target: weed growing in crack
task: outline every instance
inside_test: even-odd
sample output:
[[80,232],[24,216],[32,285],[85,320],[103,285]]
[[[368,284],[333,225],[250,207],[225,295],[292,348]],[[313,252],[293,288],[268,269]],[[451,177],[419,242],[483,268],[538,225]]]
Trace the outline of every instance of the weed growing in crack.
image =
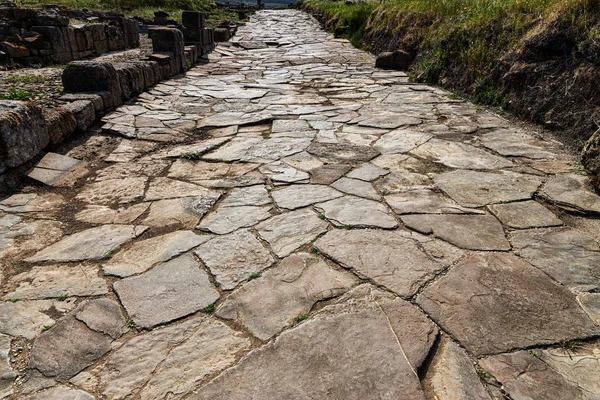
[[297,317],[296,317],[294,321],[296,325],[297,324],[298,324],[310,318],[309,317],[308,315],[302,315]]
[[326,218],[325,214],[322,213],[318,215],[318,219],[319,218],[322,220],[326,220]]
[[310,252],[312,254],[318,254],[318,252],[319,252],[317,248],[313,247],[311,247]]
[[102,259],[111,259],[113,256],[112,252],[109,252],[107,253],[102,256]]
[[10,302],[15,303],[19,301],[19,299],[13,298],[9,300]]
[[51,328],[52,327],[48,325],[44,325],[41,330],[41,333],[45,332]]
[[67,294],[64,294],[57,296],[56,300],[61,302],[66,301],[69,297],[69,295]]
[[261,277],[261,273],[257,272],[253,272],[255,273],[251,273],[248,279],[250,281]]
[[131,319],[129,319],[126,324],[127,328],[131,329],[135,329],[136,327],[135,322]]
[[205,314],[211,314],[215,312],[215,308],[214,304],[212,304],[202,309],[201,312]]
[[188,153],[184,153],[180,154],[180,158],[186,159],[189,160],[200,160],[202,156],[203,153],[201,152],[186,152]]

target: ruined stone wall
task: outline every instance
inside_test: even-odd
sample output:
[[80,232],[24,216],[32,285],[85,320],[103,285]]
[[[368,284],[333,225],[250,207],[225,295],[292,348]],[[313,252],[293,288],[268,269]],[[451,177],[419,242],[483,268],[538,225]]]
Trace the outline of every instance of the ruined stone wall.
[[12,61],[22,65],[39,64],[66,63],[70,61],[101,55],[110,51],[115,51],[139,47],[139,30],[137,21],[115,15],[93,18],[92,21],[102,21],[97,23],[70,25],[70,20],[68,16],[58,14],[55,10],[47,11],[14,7],[1,7],[0,12],[0,50],[4,53],[3,57],[5,64]]

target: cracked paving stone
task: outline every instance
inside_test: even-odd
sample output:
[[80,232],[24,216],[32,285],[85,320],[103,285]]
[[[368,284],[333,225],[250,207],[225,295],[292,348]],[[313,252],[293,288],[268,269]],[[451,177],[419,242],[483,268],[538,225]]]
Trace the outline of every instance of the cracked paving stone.
[[244,228],[253,226],[271,216],[271,206],[246,206],[232,207],[220,206],[218,209],[206,215],[200,222],[196,228],[202,230],[209,231],[213,233],[222,235],[230,233],[240,228]]
[[598,326],[600,326],[600,293],[581,293],[577,295],[577,300],[580,305],[588,315],[593,322]]
[[323,213],[327,219],[338,226],[365,227],[377,227],[387,229],[392,229],[397,227],[398,223],[390,213],[386,206],[377,202],[353,196],[343,196],[343,197],[314,205],[315,207]]
[[327,230],[328,223],[322,220],[312,211],[308,209],[302,209],[274,216],[256,226],[259,235],[263,240],[267,241],[275,254],[279,257],[283,257],[287,256],[302,246],[310,242]]
[[311,179],[311,184],[323,184],[328,185],[334,182],[344,175],[347,172],[351,170],[351,166],[342,164],[328,164],[314,169],[310,171]]
[[378,167],[370,163],[365,163],[358,168],[353,170],[347,174],[347,177],[361,180],[370,182],[375,180],[390,173],[389,171],[383,168]]
[[383,154],[396,154],[407,153],[431,139],[433,136],[426,133],[402,129],[400,130],[396,130],[383,135],[373,146]]
[[461,170],[439,174],[434,177],[435,184],[459,204],[465,207],[479,207],[495,203],[500,203],[531,199],[539,187],[542,183],[541,177],[536,176],[505,171],[499,173],[495,173]]
[[481,366],[497,379],[502,385],[502,389],[511,397],[517,399],[529,399],[533,400],[554,399],[594,400],[600,391],[600,382],[598,378],[600,371],[600,350],[597,344],[589,344],[575,350],[568,350],[561,348],[523,350],[512,353],[492,356],[479,360]]
[[334,199],[342,196],[344,194],[328,186],[322,185],[308,184],[306,185],[291,185],[279,190],[272,191],[271,195],[278,207],[286,209],[296,209],[320,202]]
[[581,213],[600,213],[600,196],[595,194],[589,183],[589,178],[579,175],[556,175],[550,179],[543,188],[540,195],[564,209]]
[[208,187],[207,183],[215,180],[230,179],[239,177],[257,168],[257,164],[236,163],[232,164],[228,163],[217,163],[202,161],[176,160],[169,170],[168,177],[180,179],[202,185]]
[[503,204],[497,204],[488,206],[489,210],[505,225],[511,228],[519,229],[523,229],[541,227],[549,227],[562,225],[562,221],[558,218],[552,212],[542,205],[532,200],[528,201]]
[[148,209],[149,205],[148,203],[141,203],[130,206],[114,209],[107,206],[99,205],[89,205],[84,209],[76,214],[75,217],[78,221],[86,222],[94,224],[127,224],[131,223],[143,214]]
[[371,160],[380,154],[379,151],[372,147],[368,146],[347,144],[325,143],[320,143],[314,142],[305,150],[309,153],[314,155],[324,161],[333,163],[340,162],[363,162]]
[[238,137],[233,139],[224,145],[204,156],[203,159],[217,161],[238,161],[254,163],[272,162],[305,150],[311,142],[311,138],[273,138],[269,139]]
[[107,294],[108,290],[105,280],[98,276],[98,268],[88,265],[79,265],[75,266],[52,266],[34,267],[29,271],[14,276],[9,279],[7,286],[14,289],[2,297],[6,300],[19,299],[50,299],[59,297],[64,295],[75,296],[93,296]]
[[394,292],[404,298],[409,298],[426,282],[431,279],[440,271],[450,264],[446,262],[439,262],[420,249],[417,241],[412,239],[410,233],[401,231],[361,230],[333,230],[315,242],[315,246],[318,250],[342,265],[353,270],[362,277],[368,278]]
[[145,271],[149,269],[154,265],[167,261],[200,245],[211,239],[213,235],[198,235],[191,231],[177,231],[137,242],[127,249],[118,253],[107,262],[103,264],[103,269],[106,274],[122,277],[134,275]]
[[425,234],[431,234],[436,237],[444,240],[460,248],[472,250],[503,251],[510,250],[511,246],[507,240],[502,226],[494,216],[488,215],[426,214],[401,215],[402,222],[408,227]]
[[207,214],[208,212],[221,196],[220,194],[212,194],[212,195],[188,197],[161,200],[153,202],[150,206],[150,210],[147,216],[142,222],[146,226],[163,228],[176,226],[186,229],[194,229],[198,224],[201,218]]
[[557,229],[537,229],[518,231],[511,233],[511,240],[516,251],[522,257],[564,285],[576,291],[600,290],[600,244],[592,238],[576,230],[565,228]]
[[382,194],[387,195],[412,190],[428,188],[432,186],[432,182],[429,176],[423,174],[411,172],[407,170],[399,172],[393,172],[385,176],[380,180],[375,183],[375,186]]
[[565,288],[555,283],[544,273],[512,254],[492,253],[476,253],[470,255],[455,266],[444,276],[427,287],[417,298],[417,302],[429,316],[460,342],[466,349],[476,356],[499,353],[518,348],[555,343],[560,341],[597,335],[600,331],[577,304],[573,295]]
[[76,199],[80,200],[87,203],[94,204],[108,205],[114,203],[118,203],[122,204],[131,203],[139,200],[143,197],[146,184],[148,177],[127,177],[129,178],[110,179],[99,181],[85,185],[81,191],[77,194]]
[[145,201],[161,200],[165,199],[186,197],[195,196],[214,196],[219,194],[218,192],[190,183],[163,177],[160,177],[155,179],[150,183],[145,196]]
[[[61,307],[56,302],[56,300],[38,300],[36,301],[0,302],[0,332],[12,336],[21,336],[28,339],[32,339],[41,332],[44,327],[53,325],[56,321],[45,313],[53,308],[57,309]],[[66,309],[61,309],[61,311],[74,307],[74,301],[68,301],[61,305]]]
[[557,156],[544,148],[544,142],[523,132],[512,129],[502,129],[485,134],[481,136],[481,144],[486,147],[502,155],[507,156],[524,157],[534,159],[551,159]]
[[416,371],[423,362],[437,335],[437,330],[421,311],[409,303],[366,285],[362,285],[349,292],[334,304],[326,307],[313,317],[294,328],[284,332],[267,345],[250,353],[236,366],[228,370],[194,393],[190,398],[195,400],[219,398],[235,399],[267,399],[280,398],[291,399],[323,398],[348,399],[395,398],[424,400],[425,396]]
[[223,207],[258,206],[267,205],[271,203],[267,189],[264,185],[256,185],[247,187],[234,189],[229,193],[227,197],[219,206]]
[[25,400],[93,400],[96,398],[88,393],[84,391],[70,388],[65,386],[60,385],[36,393],[22,398]]
[[219,298],[219,294],[210,282],[207,274],[191,254],[185,254],[168,262],[161,264],[138,276],[128,278],[115,282],[113,286],[116,292],[128,313],[138,327],[149,329],[154,327],[194,313],[212,304]]
[[10,364],[10,355],[11,340],[10,336],[0,334],[0,398],[8,398],[13,392],[13,383],[17,376]]
[[431,160],[437,163],[440,163],[452,168],[473,169],[494,169],[507,168],[514,165],[510,160],[498,156],[473,146],[467,144],[437,139],[434,138],[413,150],[411,153],[420,157]]
[[307,172],[301,171],[286,164],[282,162],[277,162],[265,165],[259,168],[259,171],[268,177],[276,184],[280,184],[302,182],[308,182],[310,176]]
[[377,128],[388,129],[396,129],[402,126],[412,125],[416,125],[421,124],[422,120],[418,118],[408,116],[404,116],[396,114],[392,114],[388,115],[381,115],[372,117],[362,121],[357,124],[360,126]]
[[331,185],[334,188],[342,192],[360,197],[378,201],[381,200],[381,197],[370,182],[366,182],[360,180],[343,177]]
[[150,400],[162,398],[179,399],[190,392],[208,376],[224,369],[235,362],[237,354],[249,348],[250,341],[218,321],[201,317],[190,319],[180,324],[173,325],[136,336],[114,352],[110,354],[98,374],[99,378],[98,391],[110,399],[123,399],[139,393],[139,397],[144,400]]
[[233,289],[240,282],[247,279],[253,273],[259,273],[264,269],[273,264],[274,260],[268,250],[264,248],[261,242],[248,230],[239,230],[230,234],[216,237],[202,245],[194,252],[210,270],[215,277],[217,281],[224,290]]
[[452,201],[441,194],[428,189],[417,189],[409,190],[385,196],[385,200],[396,214],[463,214],[483,214],[484,212],[479,210],[462,207]]
[[24,259],[28,262],[57,261],[71,261],[94,260],[101,259],[117,249],[126,242],[135,238],[143,233],[148,228],[143,226],[125,225],[105,225],[88,229],[65,237],[58,242],[53,244],[38,252],[31,257]]
[[310,171],[323,166],[323,163],[319,159],[304,151],[284,158],[281,160],[286,164],[291,166],[297,169],[305,171]]
[[290,256],[281,261],[277,266],[263,273],[261,277],[251,281],[229,296],[217,312],[217,316],[228,320],[232,320],[245,326],[254,335],[262,340],[267,340],[276,334],[293,321],[294,318],[308,314],[315,303],[322,300],[339,296],[358,283],[357,279],[349,273],[339,271],[332,268],[319,258],[305,253],[298,253]]
[[441,339],[436,352],[427,371],[424,381],[425,390],[429,398],[438,399],[458,400],[462,399],[483,400],[491,400],[491,398],[485,389],[471,361],[463,349],[454,342],[446,337]]
[[101,357],[111,349],[112,338],[102,333],[91,330],[82,322],[77,320],[74,316],[67,316],[60,320],[48,330],[43,333],[34,341],[30,356],[29,367],[36,369],[48,377],[52,377],[60,381],[66,380],[72,377]]
[[35,213],[50,212],[58,210],[64,205],[65,201],[61,195],[53,193],[36,194],[34,193],[17,193],[7,198],[0,202],[0,210],[9,213]]
[[120,308],[118,303],[112,300],[105,298],[99,298],[85,302],[75,314],[75,316],[79,321],[83,322],[91,329],[97,332],[103,333],[108,335],[114,339],[117,339],[128,330],[126,325],[127,321]]

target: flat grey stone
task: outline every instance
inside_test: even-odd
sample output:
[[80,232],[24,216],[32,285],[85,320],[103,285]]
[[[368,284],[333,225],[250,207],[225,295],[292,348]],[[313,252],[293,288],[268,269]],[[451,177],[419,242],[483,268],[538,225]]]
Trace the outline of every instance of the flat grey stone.
[[0,334],[0,398],[8,398],[13,392],[13,383],[17,376],[10,364],[10,356],[11,338],[6,335]]
[[286,164],[303,171],[310,171],[323,166],[323,163],[319,159],[304,151],[284,158],[281,160]]
[[278,207],[286,209],[296,209],[320,202],[334,199],[342,196],[344,194],[328,186],[309,184],[307,185],[291,185],[279,190],[272,191],[271,195]]
[[594,289],[600,289],[600,245],[592,238],[576,230],[564,228],[556,229],[536,229],[513,232],[511,238],[515,251],[528,261],[545,272],[564,285],[576,291],[586,291]]
[[107,294],[108,288],[104,279],[98,276],[98,268],[87,265],[78,265],[76,266],[52,266],[34,267],[30,271],[19,274],[10,278],[8,285],[14,289],[2,297],[6,300],[13,299],[35,299],[56,298],[63,295],[74,296],[93,296]]
[[199,263],[190,254],[186,254],[157,266],[141,275],[124,279],[114,283],[114,288],[129,315],[138,327],[149,329],[196,312],[213,303],[219,298],[219,294],[210,282],[207,273],[201,269]]
[[211,194],[213,195],[186,197],[171,199],[160,200],[151,203],[148,215],[142,222],[144,225],[152,227],[174,227],[188,229],[194,229],[197,225],[202,217],[205,216],[221,196],[218,194]]
[[298,119],[297,120],[287,119],[277,119],[272,122],[272,133],[278,133],[299,132],[310,131],[311,129],[306,121]]
[[99,372],[99,393],[111,399],[123,399],[139,393],[140,398],[146,400],[165,398],[179,399],[192,390],[209,375],[226,368],[235,361],[235,355],[249,347],[249,341],[220,322],[213,319],[201,318],[193,318],[181,323],[158,329],[136,336],[109,355],[106,362]]
[[600,326],[600,293],[581,293],[577,295],[577,300],[580,305],[584,310],[590,318],[596,325]]
[[373,200],[381,200],[381,196],[379,194],[372,185],[371,183],[355,179],[343,177],[331,185],[334,188],[342,192],[360,197],[362,197]]
[[424,381],[424,388],[429,397],[435,399],[457,399],[491,400],[491,398],[485,389],[471,361],[463,349],[450,339],[443,337],[438,345],[437,350],[427,371]]
[[264,185],[256,185],[242,188],[237,188],[232,190],[225,199],[221,202],[220,207],[229,207],[252,206],[261,206],[270,204],[271,202],[268,191]]
[[196,143],[185,145],[177,146],[171,149],[166,153],[164,157],[169,158],[177,158],[188,155],[200,155],[209,151],[216,147],[221,145],[230,139],[226,137],[218,137],[199,141]]
[[108,205],[114,203],[124,204],[133,202],[139,200],[143,197],[147,179],[147,177],[131,177],[122,179],[110,179],[99,181],[85,185],[81,191],[77,194],[76,199],[80,200],[87,203],[94,204]]
[[501,251],[510,249],[510,243],[506,240],[504,231],[501,225],[496,218],[490,215],[457,215],[443,214],[441,215],[433,214],[421,215],[405,215],[401,216],[402,222],[408,227],[425,234],[431,234],[463,249],[492,251],[497,250]]
[[502,129],[487,133],[481,136],[481,144],[486,147],[502,155],[507,156],[525,157],[533,159],[540,159],[555,158],[556,155],[546,150],[543,142],[540,140],[523,132],[513,129]]
[[282,162],[278,160],[278,162],[271,163],[263,166],[259,168],[259,171],[271,179],[275,183],[277,184],[301,182],[308,182],[310,176],[307,172],[301,171]]
[[423,120],[417,118],[395,114],[388,115],[383,115],[375,116],[359,122],[358,125],[361,126],[378,128],[385,129],[396,129],[402,126],[412,125],[416,125],[420,124]]
[[50,186],[54,186],[56,184],[70,172],[79,165],[81,161],[73,158],[54,153],[47,153],[36,165],[33,170],[29,172],[28,176],[33,179]]
[[589,179],[585,176],[570,174],[572,175],[557,175],[549,179],[549,180],[543,188],[541,192],[541,196],[553,202],[558,206],[567,210],[583,213],[600,213],[600,196],[594,193],[589,183]]
[[462,207],[452,201],[441,194],[429,189],[417,189],[409,190],[385,196],[385,200],[395,213],[400,214],[460,214],[483,213],[482,211]]
[[336,225],[341,226],[364,227],[377,227],[387,229],[392,229],[398,226],[397,222],[386,207],[382,204],[374,201],[351,196],[345,196],[340,198],[317,204],[315,207],[325,214],[326,218]]
[[223,397],[231,400],[252,398],[257,399],[283,398],[292,400],[312,398],[361,399],[376,398],[425,399],[416,371],[423,361],[437,335],[437,330],[418,309],[404,301],[363,285],[350,292],[333,305],[327,307],[315,316],[296,327],[283,333],[267,345],[250,353],[238,364],[195,392],[190,398],[196,400]]
[[211,239],[213,235],[198,235],[191,231],[177,231],[134,243],[131,247],[117,254],[107,262],[103,264],[103,270],[105,274],[123,277],[134,275],[145,271],[149,269],[154,265],[167,261],[200,245]]
[[196,228],[218,234],[228,234],[240,228],[251,227],[271,216],[271,206],[250,206],[228,207],[221,206],[217,210],[207,214]]
[[316,168],[310,171],[311,177],[311,183],[316,184],[323,184],[328,185],[334,182],[344,175],[347,172],[351,170],[351,166],[342,164],[328,164],[318,168]]
[[215,182],[232,179],[239,178],[257,168],[258,164],[238,163],[218,163],[202,161],[192,161],[180,159],[173,163],[167,175],[171,178],[175,178],[199,184],[208,187],[213,187]]
[[112,339],[117,339],[127,331],[127,321],[120,308],[118,303],[112,300],[105,298],[91,300],[83,305],[75,315],[77,319],[83,322],[92,330],[109,335]]
[[253,273],[258,273],[272,264],[275,261],[268,251],[263,247],[262,243],[247,230],[239,230],[230,234],[216,237],[199,247],[195,252],[215,276],[216,280],[224,290],[232,289],[240,282],[246,279]]
[[11,302],[0,302],[0,332],[7,335],[24,337],[28,339],[32,339],[39,334],[45,326],[52,326],[55,321],[44,313],[53,307],[54,301],[44,300],[42,301],[20,301],[15,303]]
[[38,194],[34,193],[17,193],[1,201],[0,202],[0,210],[9,213],[38,213],[55,211],[60,209],[65,204],[65,199],[61,195],[53,193]]
[[504,171],[497,173],[480,172],[475,171],[458,170],[436,175],[434,178],[436,185],[445,192],[454,200],[461,205],[465,207],[481,207],[489,204],[531,199],[542,182],[541,177]]
[[431,139],[433,136],[429,134],[405,129],[400,129],[384,134],[373,146],[383,154],[396,154],[407,153]]
[[399,172],[393,172],[385,176],[375,183],[375,187],[384,195],[387,195],[401,192],[405,192],[410,190],[425,189],[432,187],[432,182],[429,176],[419,173],[412,172],[407,170]]
[[89,329],[84,323],[79,321],[72,316],[67,316],[59,321],[51,328],[39,336],[35,341],[31,350],[29,366],[38,370],[48,377],[52,377],[60,381],[69,379],[91,364],[109,351],[112,340],[109,336]]
[[420,157],[425,158],[452,168],[475,169],[497,169],[510,167],[514,164],[509,160],[495,155],[473,146],[467,144],[437,139],[433,138],[411,152]]
[[562,221],[555,216],[552,212],[542,205],[532,200],[529,201],[492,205],[488,207],[504,225],[512,228],[521,229],[557,226],[562,225]]
[[290,256],[281,261],[277,266],[263,273],[261,277],[249,282],[229,296],[217,312],[217,316],[242,324],[261,340],[268,340],[293,321],[294,318],[308,314],[316,302],[343,294],[358,282],[351,274],[335,270],[319,258],[305,253],[298,253]]
[[555,283],[542,272],[512,254],[500,253],[477,253],[468,256],[457,265],[451,268],[447,274],[427,287],[417,298],[417,302],[430,316],[474,355],[495,354],[518,348],[554,343],[564,340],[587,337],[597,334],[599,328],[594,325],[577,304],[572,294],[565,288]]
[[147,228],[142,226],[126,225],[104,225],[102,226],[88,229],[65,237],[58,242],[49,246],[30,257],[24,260],[28,262],[55,261],[76,261],[100,259],[114,251],[126,242],[142,234]]
[[309,145],[312,138],[289,138],[285,137],[266,139],[249,137],[236,137],[226,144],[204,156],[202,159],[218,161],[238,161],[254,163],[255,162],[269,162],[298,153],[306,149]]
[[219,193],[194,184],[164,177],[160,177],[155,179],[150,183],[145,196],[146,201],[195,196],[215,196]]
[[315,248],[345,267],[350,268],[362,277],[370,279],[405,298],[409,298],[426,282],[434,277],[436,273],[448,266],[447,262],[439,262],[419,248],[419,243],[411,237],[410,233],[401,231],[361,230],[332,230],[315,242]]
[[382,176],[389,174],[389,171],[383,168],[378,167],[373,164],[369,163],[365,163],[358,168],[353,170],[346,175],[350,178],[357,179],[365,181],[373,181],[377,179]]
[[141,203],[126,207],[120,207],[115,209],[102,205],[89,205],[84,209],[76,214],[75,218],[80,221],[95,224],[130,224],[144,213],[148,209],[149,205],[148,203]]
[[308,209],[302,209],[274,216],[256,226],[259,235],[263,240],[267,241],[275,254],[279,257],[284,257],[290,254],[302,246],[310,242],[327,230],[328,223],[318,218],[316,213]]
[[62,385],[59,385],[28,396],[27,396],[22,399],[27,400],[93,400],[96,398],[88,393],[84,391],[70,388]]
[[369,146],[347,144],[325,143],[314,142],[305,150],[324,161],[333,163],[340,162],[364,162],[372,159],[379,155],[379,151]]

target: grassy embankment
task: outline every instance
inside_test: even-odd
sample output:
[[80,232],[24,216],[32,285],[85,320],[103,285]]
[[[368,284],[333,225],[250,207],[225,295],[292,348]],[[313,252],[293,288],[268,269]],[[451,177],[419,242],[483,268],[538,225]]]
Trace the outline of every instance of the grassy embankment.
[[[526,96],[515,83],[502,81],[508,71],[502,70],[503,58],[514,53],[525,65],[542,62],[547,74],[564,75],[565,80],[573,78],[574,70],[587,62],[593,67],[598,67],[600,58],[595,58],[600,40],[600,0],[411,0],[363,1],[349,5],[342,1],[320,0],[305,0],[300,6],[320,18],[328,29],[345,28],[344,36],[356,46],[377,54],[383,51],[400,49],[410,52],[415,58],[410,73],[416,81],[443,85],[484,104],[503,107],[523,107],[525,99],[513,102],[513,98]],[[589,84],[576,96],[593,96],[580,104],[595,107],[600,105],[597,75],[589,78],[594,90],[590,92]],[[544,123],[543,114],[557,110],[557,104],[542,104],[536,98],[536,109],[521,117]],[[529,81],[525,84],[550,85],[547,79],[527,70]],[[561,119],[575,120],[576,111],[570,110]],[[582,127],[577,142],[592,134]],[[562,58],[556,65],[548,63],[551,57]],[[551,88],[546,88],[545,94],[555,96]],[[571,107],[575,109],[577,101],[574,97]],[[558,76],[551,84],[561,83]],[[535,43],[539,39],[546,42]],[[543,92],[535,92],[538,97]],[[596,126],[600,121],[592,121]],[[590,46],[596,50],[590,52]]]

